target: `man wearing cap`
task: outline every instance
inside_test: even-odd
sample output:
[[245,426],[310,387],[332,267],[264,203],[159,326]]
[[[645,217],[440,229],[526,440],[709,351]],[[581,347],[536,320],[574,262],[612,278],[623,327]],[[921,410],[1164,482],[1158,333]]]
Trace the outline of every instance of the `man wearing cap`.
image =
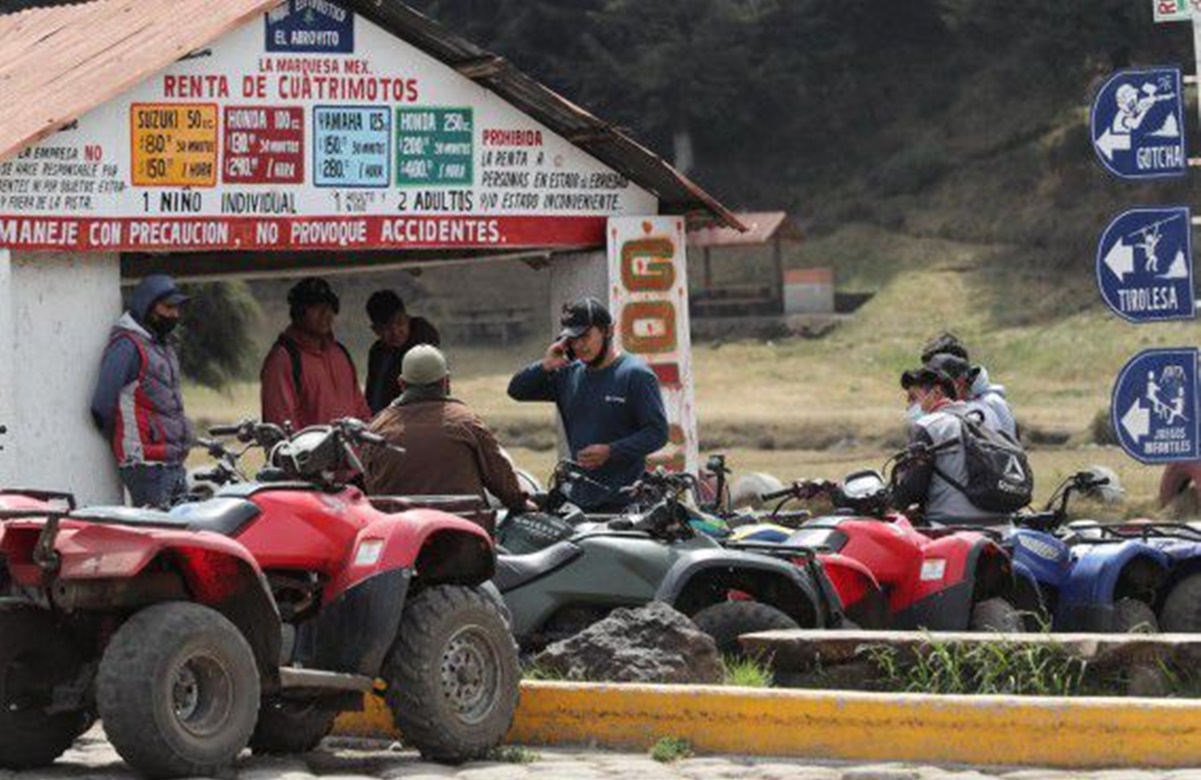
[[912,456],[899,474],[891,496],[891,503],[899,512],[918,504],[922,509],[926,520],[934,524],[968,524],[991,525],[1008,522],[1008,515],[984,511],[972,504],[960,489],[953,486],[948,478],[962,485],[968,483],[968,472],[963,446],[948,446],[962,439],[962,416],[971,412],[964,403],[955,400],[956,390],[954,380],[944,372],[926,364],[917,369],[903,372],[900,385],[908,393],[910,421],[909,450]]
[[404,356],[399,382],[402,393],[373,420],[370,429],[388,441],[405,449],[404,453],[382,448],[365,448],[362,455],[368,490],[372,495],[472,495],[484,497],[487,489],[512,511],[523,511],[527,503],[512,465],[487,426],[466,404],[450,396],[450,375],[445,357],[439,349],[430,345],[416,345]]
[[289,421],[295,431],[313,425],[326,424],[335,419],[347,416],[369,421],[371,414],[358,384],[355,367],[348,351],[334,336],[333,325],[339,309],[339,299],[326,281],[316,277],[306,277],[292,287],[287,296],[291,324],[280,335],[265,359],[260,373],[261,387],[262,420],[281,425]]
[[974,375],[973,368],[967,360],[949,353],[936,353],[924,365],[938,372],[946,374],[953,381],[955,393],[953,399],[962,402],[967,412],[976,416],[983,425],[1006,436],[1010,435],[1004,428],[993,407],[979,399],[972,399],[970,386]]
[[369,350],[365,396],[372,413],[378,414],[401,393],[398,382],[404,357],[414,347],[420,344],[440,346],[440,333],[426,318],[410,316],[406,311],[405,304],[398,294],[392,290],[378,290],[369,297],[366,306],[372,329],[377,338]]
[[639,357],[620,353],[613,344],[613,319],[605,306],[595,298],[583,298],[564,308],[559,339],[549,346],[541,360],[514,374],[507,392],[516,401],[554,401],[565,430],[572,457],[608,491],[582,484],[572,497],[585,510],[600,512],[621,509],[629,500],[616,491],[637,481],[645,470],[646,457],[667,444],[668,426],[658,379]]
[[110,443],[133,506],[167,507],[186,491],[186,473],[183,465],[194,434],[184,412],[179,359],[170,337],[180,320],[180,308],[188,299],[169,276],[156,274],[143,278],[134,291],[130,304],[113,328],[101,361],[100,374],[89,406],[94,423]]
[[966,378],[964,394],[959,397],[963,400],[989,409],[999,431],[1017,442],[1018,434],[1016,421],[1006,396],[1004,386],[991,383],[987,369],[982,365],[971,365],[968,350],[961,340],[953,333],[945,332],[924,344],[921,356],[922,363],[927,364],[937,355],[951,355],[961,359],[969,365],[969,372]]

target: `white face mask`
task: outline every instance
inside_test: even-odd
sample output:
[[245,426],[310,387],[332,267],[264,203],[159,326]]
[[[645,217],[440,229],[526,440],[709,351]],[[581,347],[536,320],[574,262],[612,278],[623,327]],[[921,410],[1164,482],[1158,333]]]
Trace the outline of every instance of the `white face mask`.
[[906,409],[906,417],[911,422],[915,422],[923,416],[924,412],[920,403],[915,402]]

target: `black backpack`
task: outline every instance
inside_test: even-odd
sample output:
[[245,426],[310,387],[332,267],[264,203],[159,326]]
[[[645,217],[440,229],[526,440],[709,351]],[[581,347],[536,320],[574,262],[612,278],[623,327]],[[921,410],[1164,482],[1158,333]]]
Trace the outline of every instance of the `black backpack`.
[[1022,447],[1008,436],[985,426],[977,413],[955,414],[961,423],[961,435],[959,439],[943,443],[933,448],[935,452],[963,444],[967,476],[967,484],[961,484],[935,467],[935,472],[944,480],[962,493],[975,506],[987,512],[1008,513],[1016,512],[1029,504],[1033,497],[1034,481],[1028,458]]

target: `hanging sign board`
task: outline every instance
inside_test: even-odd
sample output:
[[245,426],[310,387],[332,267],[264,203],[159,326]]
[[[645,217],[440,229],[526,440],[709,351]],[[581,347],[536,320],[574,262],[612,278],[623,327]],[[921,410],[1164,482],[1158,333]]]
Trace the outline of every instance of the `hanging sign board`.
[[662,465],[672,470],[696,474],[699,467],[699,447],[693,385],[686,269],[686,240],[684,220],[679,217],[650,217],[646,218],[616,218],[609,221],[608,251],[610,288],[608,301],[615,320],[615,342],[622,351],[638,355],[648,363],[659,380],[669,424],[669,441],[665,448],[648,460],[648,467]]
[[600,246],[609,216],[657,213],[655,197],[458,72],[330,0],[291,0],[85,115],[72,125],[0,163],[0,246],[23,249],[104,250],[300,250],[398,248],[493,248]]

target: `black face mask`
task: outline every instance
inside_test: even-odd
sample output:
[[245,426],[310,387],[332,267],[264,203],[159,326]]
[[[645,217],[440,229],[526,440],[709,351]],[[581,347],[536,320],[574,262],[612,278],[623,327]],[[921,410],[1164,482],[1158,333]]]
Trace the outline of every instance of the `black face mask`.
[[147,318],[146,325],[155,335],[161,339],[165,339],[175,330],[179,323],[179,317],[173,317],[165,318],[151,313]]

